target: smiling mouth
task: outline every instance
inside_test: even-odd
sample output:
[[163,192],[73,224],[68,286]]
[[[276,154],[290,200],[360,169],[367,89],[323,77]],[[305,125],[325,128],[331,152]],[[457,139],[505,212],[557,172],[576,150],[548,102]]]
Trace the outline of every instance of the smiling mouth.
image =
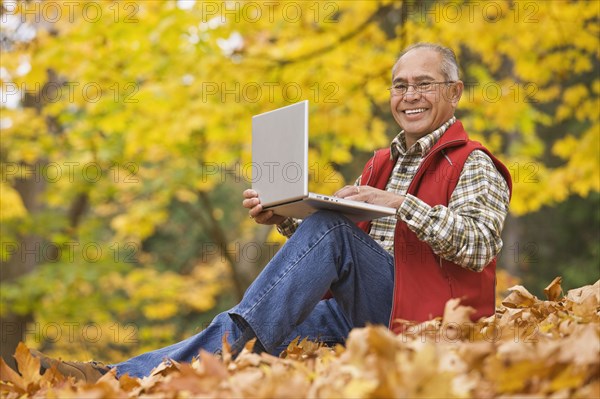
[[422,108],[418,108],[420,109],[416,109],[404,110],[403,112],[408,115],[412,115],[421,113],[426,111],[428,109]]

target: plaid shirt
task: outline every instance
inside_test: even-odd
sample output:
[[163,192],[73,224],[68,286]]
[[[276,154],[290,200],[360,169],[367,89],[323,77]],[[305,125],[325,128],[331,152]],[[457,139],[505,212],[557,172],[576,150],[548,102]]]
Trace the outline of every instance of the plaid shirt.
[[[453,117],[443,125],[431,133],[419,139],[411,148],[407,149],[403,130],[393,139],[391,146],[392,157],[398,158],[385,190],[404,195],[405,199],[397,211],[397,215],[374,220],[371,227],[370,236],[392,255],[394,250],[394,234],[396,222],[402,219],[419,239],[429,244],[433,251],[441,257],[471,270],[480,271],[498,254],[502,246],[501,234],[503,223],[508,211],[509,193],[507,183],[486,154],[478,150],[473,151],[466,160],[458,182],[447,206],[438,205],[432,207],[413,195],[406,195],[407,190],[422,160],[447,129],[455,122],[457,118]],[[299,221],[288,219],[277,227],[281,233],[288,237],[296,230]],[[361,184],[358,178],[355,184]]]

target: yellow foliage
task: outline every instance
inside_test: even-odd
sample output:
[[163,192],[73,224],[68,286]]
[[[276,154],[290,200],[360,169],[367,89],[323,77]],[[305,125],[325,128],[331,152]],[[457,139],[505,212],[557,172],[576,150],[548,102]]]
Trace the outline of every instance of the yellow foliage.
[[5,221],[9,219],[17,219],[25,217],[27,215],[27,211],[24,206],[22,201],[17,191],[10,186],[3,182],[0,182],[0,221]]
[[145,317],[150,320],[162,320],[167,319],[173,317],[177,313],[178,309],[177,305],[172,302],[156,302],[142,307],[142,311]]
[[[3,134],[9,160],[32,163],[44,156],[52,162],[101,162],[104,170],[129,164],[136,167],[135,184],[124,184],[103,174],[101,181],[57,182],[49,199],[56,208],[69,201],[85,185],[96,209],[107,209],[105,192],[115,190],[118,206],[108,216],[116,237],[146,238],[168,217],[163,208],[174,198],[193,203],[195,190],[209,191],[220,182],[217,176],[202,174],[202,163],[231,164],[247,157],[251,115],[305,98],[311,101],[311,134],[319,148],[319,162],[352,163],[352,149],[367,151],[387,145],[386,123],[376,115],[387,109],[389,78],[395,55],[404,44],[420,40],[437,41],[455,48],[460,58],[472,54],[461,63],[470,80],[459,108],[465,113],[462,118],[474,136],[496,148],[509,148],[506,158],[538,162],[546,147],[562,144],[546,142],[544,127],[573,118],[582,122],[597,120],[598,80],[590,91],[583,82],[559,88],[567,74],[590,73],[598,56],[597,8],[585,2],[509,2],[479,3],[440,1],[426,4],[383,1],[352,2],[273,4],[234,2],[230,12],[222,15],[224,3],[201,2],[183,10],[174,2],[97,3],[98,21],[90,22],[82,4],[62,5],[53,36],[41,28],[33,46],[20,46],[12,57],[3,57],[2,66],[15,83],[33,92],[49,82],[62,96],[54,97],[42,89],[40,97],[46,101],[41,115],[24,108],[8,111],[13,126]],[[596,185],[582,180],[596,177],[585,172],[574,179],[561,178],[563,195],[541,195],[538,204],[552,203],[574,192],[582,193]],[[57,117],[68,134],[47,134],[46,117]],[[385,31],[379,20],[401,18],[393,33]],[[538,105],[560,101],[553,115],[542,113]],[[529,190],[514,190],[515,202],[528,202]],[[69,84],[65,87],[49,81],[49,69]],[[536,210],[539,205],[517,206],[516,214]],[[29,73],[17,74],[23,59],[31,65]],[[164,191],[167,198],[148,199],[159,191]],[[28,8],[20,2],[15,12]]]

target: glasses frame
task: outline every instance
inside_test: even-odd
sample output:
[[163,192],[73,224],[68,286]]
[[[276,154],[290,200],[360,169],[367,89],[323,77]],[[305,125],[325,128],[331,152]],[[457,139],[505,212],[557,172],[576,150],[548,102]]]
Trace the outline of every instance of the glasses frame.
[[[392,96],[402,96],[406,95],[411,87],[412,87],[415,92],[421,94],[425,93],[432,92],[437,85],[445,84],[448,85],[456,83],[456,81],[432,81],[434,82],[426,81],[422,82],[414,83],[399,83],[402,85],[406,86],[403,92],[400,92],[401,88],[393,86],[387,89]],[[423,87],[424,84],[427,87]]]

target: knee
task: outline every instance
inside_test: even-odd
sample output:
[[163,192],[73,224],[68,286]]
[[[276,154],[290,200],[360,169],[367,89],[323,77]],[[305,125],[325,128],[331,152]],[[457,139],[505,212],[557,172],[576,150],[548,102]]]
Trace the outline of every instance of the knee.
[[350,220],[342,214],[338,212],[327,210],[319,210],[303,221],[303,223],[308,222],[312,223],[325,224],[323,223],[330,224],[353,224]]
[[320,210],[303,220],[299,227],[315,232],[325,230],[330,230],[334,228],[343,226],[348,227],[351,229],[354,227],[354,223],[350,221],[347,217],[340,213],[327,210]]

